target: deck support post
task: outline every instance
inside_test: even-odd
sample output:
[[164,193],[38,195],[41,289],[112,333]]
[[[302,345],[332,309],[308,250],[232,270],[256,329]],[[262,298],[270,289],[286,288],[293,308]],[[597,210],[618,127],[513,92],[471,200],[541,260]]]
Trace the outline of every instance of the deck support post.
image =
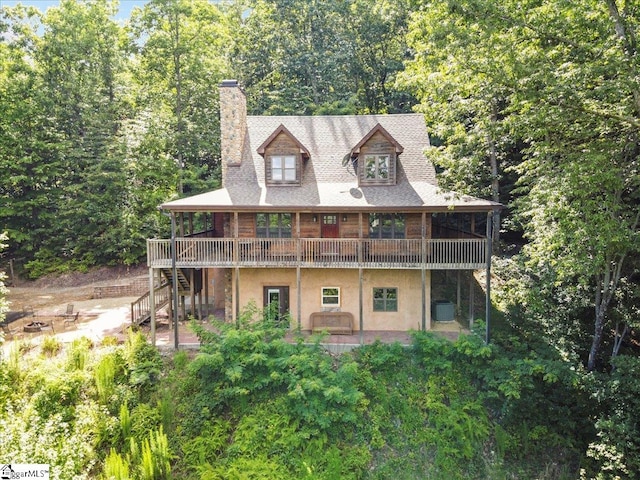
[[363,330],[364,326],[363,311],[363,268],[358,268],[359,276],[359,334],[359,342],[361,346],[364,344],[364,337]]
[[462,270],[456,270],[456,309],[455,314],[456,320],[460,320],[461,314],[461,297],[462,293],[461,289],[462,277]]
[[486,297],[485,301],[486,305],[485,311],[486,323],[486,334],[485,343],[490,344],[490,328],[491,306],[491,298],[490,294],[491,280],[491,267],[492,245],[492,239],[493,231],[492,233],[493,211],[487,212],[486,241]]
[[236,326],[240,326],[240,291],[240,268],[236,266],[235,271],[235,308]]
[[156,347],[156,322],[155,299],[155,272],[153,268],[149,268],[149,306],[150,314],[151,332],[151,336],[152,346]]
[[[422,331],[427,331],[427,294],[426,287],[427,289],[426,274],[426,270],[423,265],[421,269],[421,298],[422,303],[421,307],[422,319],[422,323],[421,327]],[[429,323],[429,329],[431,328],[430,321]]]
[[302,255],[300,237],[300,212],[296,212],[295,223],[296,221],[296,230],[295,234],[297,239],[296,246],[296,276],[297,298],[297,323],[299,332],[301,328],[301,272],[300,263],[302,259]]
[[297,325],[299,331],[301,328],[301,271],[300,266],[297,266],[296,271],[296,275],[297,297]]
[[[203,277],[204,299],[204,318],[208,319],[210,312],[209,284],[209,269],[204,267],[203,272]],[[206,219],[206,214],[205,217]]]
[[426,273],[427,251],[427,242],[426,235],[427,231],[426,222],[426,214],[424,211],[421,216],[421,236],[422,240],[421,245],[421,302],[422,300],[421,309],[421,327],[422,331],[427,331],[427,314]]
[[191,315],[195,318],[196,316],[200,317],[196,313],[196,304],[195,281],[195,269],[192,268],[189,275],[190,279],[190,287],[189,291],[190,295],[190,311]]
[[469,281],[469,330],[473,330],[475,311],[475,278],[473,272],[471,270]]
[[171,252],[172,274],[172,282],[173,304],[174,305],[173,312],[174,336],[174,346],[175,350],[178,350],[179,344],[178,319],[178,285],[176,261],[176,220],[175,213],[171,213]]

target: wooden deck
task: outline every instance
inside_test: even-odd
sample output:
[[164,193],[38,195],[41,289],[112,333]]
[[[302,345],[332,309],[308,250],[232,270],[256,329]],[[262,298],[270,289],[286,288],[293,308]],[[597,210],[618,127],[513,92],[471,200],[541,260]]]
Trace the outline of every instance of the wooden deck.
[[[484,238],[446,239],[405,239],[399,240],[288,238],[267,239],[257,238],[184,238],[176,238],[175,259],[177,268],[236,267],[254,267],[353,268],[450,269],[479,269],[486,267],[487,244]],[[148,239],[147,244],[147,266],[155,268],[172,268],[172,240]]]

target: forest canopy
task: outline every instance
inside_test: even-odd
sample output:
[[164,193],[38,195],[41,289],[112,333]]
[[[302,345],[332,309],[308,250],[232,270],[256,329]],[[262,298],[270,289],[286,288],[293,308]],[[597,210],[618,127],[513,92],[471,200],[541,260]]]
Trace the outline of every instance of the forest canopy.
[[[309,115],[421,112],[434,145],[425,153],[437,167],[441,187],[501,202],[506,207],[501,218],[495,216],[497,255],[493,268],[496,345],[509,358],[485,368],[485,347],[459,345],[468,361],[482,367],[469,385],[460,382],[466,394],[488,384],[486,423],[479,426],[483,445],[500,444],[501,428],[510,429],[501,440],[561,442],[594,478],[636,478],[638,468],[637,369],[640,298],[640,3],[628,0],[396,0],[149,0],[123,21],[117,18],[117,0],[63,0],[45,12],[29,6],[3,7],[0,12],[0,235],[2,263],[12,258],[29,277],[106,265],[139,263],[145,256],[146,238],[168,235],[168,221],[156,208],[167,200],[216,188],[220,185],[218,86],[223,79],[237,78],[246,92],[251,115]],[[538,410],[543,397],[574,412],[560,423],[580,441],[561,439]],[[519,432],[513,411],[537,416]],[[508,411],[496,404],[496,397],[523,407]],[[547,357],[562,367],[543,369],[538,364]],[[449,388],[433,379],[433,391]],[[528,451],[509,444],[511,454]],[[577,431],[585,418],[589,429]],[[0,314],[7,307],[1,294]]]

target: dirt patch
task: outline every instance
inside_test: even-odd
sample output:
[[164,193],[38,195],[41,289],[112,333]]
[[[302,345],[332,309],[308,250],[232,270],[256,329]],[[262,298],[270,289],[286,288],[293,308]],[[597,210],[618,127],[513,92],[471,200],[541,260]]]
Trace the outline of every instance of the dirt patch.
[[86,272],[74,272],[66,274],[45,276],[35,280],[26,280],[16,279],[13,286],[24,288],[59,288],[100,285],[107,283],[118,282],[139,276],[147,274],[148,270],[146,266],[142,265],[136,266],[124,266],[102,267]]
[[[119,266],[117,267],[104,267],[87,272],[78,272],[55,276],[47,276],[34,281],[20,280],[15,282],[13,286],[9,286],[9,292],[7,296],[12,311],[19,311],[28,306],[36,310],[54,310],[63,308],[69,303],[75,303],[92,300],[94,293],[94,286],[121,285],[140,277],[146,276],[148,271],[145,266],[126,267]],[[102,303],[111,303],[115,305],[122,305],[122,299],[103,299]]]

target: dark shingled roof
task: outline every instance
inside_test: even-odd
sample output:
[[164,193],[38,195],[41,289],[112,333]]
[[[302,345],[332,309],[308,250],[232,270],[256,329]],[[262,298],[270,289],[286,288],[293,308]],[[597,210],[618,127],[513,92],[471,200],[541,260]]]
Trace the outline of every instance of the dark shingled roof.
[[[424,152],[429,146],[429,139],[423,116],[419,114],[398,114],[392,115],[325,116],[248,116],[245,149],[241,165],[227,167],[225,188],[165,203],[162,208],[178,211],[281,210],[405,210],[445,210],[451,208],[470,211],[484,211],[501,207],[497,203],[442,191],[438,188],[434,166],[424,157]],[[400,154],[396,185],[359,187],[357,176],[350,161],[343,167],[343,159],[379,123],[405,150]],[[310,159],[303,162],[302,184],[298,186],[265,186],[264,158],[256,151],[282,124],[310,153]]]

